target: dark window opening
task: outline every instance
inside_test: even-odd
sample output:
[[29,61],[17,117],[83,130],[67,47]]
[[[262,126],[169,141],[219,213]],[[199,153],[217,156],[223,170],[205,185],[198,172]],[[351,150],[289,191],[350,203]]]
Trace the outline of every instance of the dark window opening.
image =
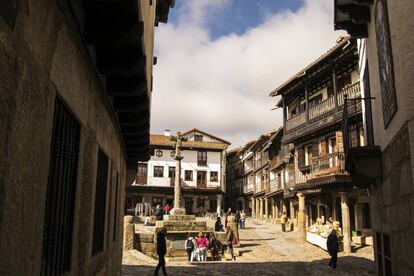
[[158,205],[162,206],[162,197],[152,197],[152,206],[156,206]]
[[191,170],[185,170],[184,175],[185,173],[185,181],[193,181],[193,171]]
[[72,238],[76,188],[79,151],[80,131],[80,126],[76,120],[60,101],[56,99],[52,134],[50,163],[48,183],[47,187],[45,215],[43,231],[43,237],[41,275],[59,275],[70,270],[71,264]]
[[197,154],[197,165],[200,166],[207,166],[207,152],[205,151],[198,151]]
[[197,171],[197,186],[202,188],[206,187],[207,181],[207,173],[204,171]]
[[153,173],[154,177],[164,177],[164,167],[162,166],[154,166],[154,171]]
[[199,199],[201,198],[197,199],[197,208],[201,209],[205,208],[205,200],[203,199]]
[[94,219],[93,233],[92,256],[104,250],[104,233],[105,227],[106,207],[107,187],[108,165],[108,158],[103,151],[99,148],[98,157],[97,173],[96,182],[95,198]]
[[210,181],[213,182],[218,182],[218,172],[216,171],[211,171],[210,174]]
[[203,135],[196,134],[195,136],[194,134],[194,141],[203,141]]
[[168,177],[171,178],[175,178],[175,167],[171,167],[170,165],[169,169],[169,173]]

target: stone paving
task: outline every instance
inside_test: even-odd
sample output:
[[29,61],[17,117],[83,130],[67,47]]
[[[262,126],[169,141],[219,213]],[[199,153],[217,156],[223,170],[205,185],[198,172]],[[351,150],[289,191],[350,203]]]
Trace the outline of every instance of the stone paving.
[[[359,248],[356,252],[349,255],[339,254],[338,261],[338,269],[332,273],[328,268],[329,256],[325,251],[308,243],[300,242],[298,232],[292,232],[282,233],[280,229],[280,225],[275,225],[265,222],[260,222],[249,219],[246,224],[248,227],[240,232],[240,241],[242,245],[238,250],[240,255],[236,261],[231,261],[199,263],[193,263],[181,262],[167,263],[167,270],[170,275],[247,275],[251,276],[262,275],[375,275],[372,247]],[[144,257],[140,258],[135,254],[129,253],[124,254],[123,271],[123,275],[127,276],[138,275],[153,275],[154,268],[156,263]]]

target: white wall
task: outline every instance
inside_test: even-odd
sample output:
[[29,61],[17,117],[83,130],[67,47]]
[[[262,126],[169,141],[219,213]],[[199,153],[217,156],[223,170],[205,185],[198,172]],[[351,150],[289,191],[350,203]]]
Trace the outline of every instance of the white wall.
[[[222,180],[221,163],[221,153],[217,152],[207,151],[207,167],[197,167],[197,150],[183,150],[181,153],[184,158],[181,162],[181,177],[185,184],[193,187],[197,187],[197,171],[206,171],[207,175],[207,187],[221,187]],[[152,156],[148,163],[148,186],[170,186],[170,180],[168,177],[168,166],[176,167],[176,162],[171,156],[172,149],[168,150],[162,149],[163,155],[160,157],[155,156],[157,155]],[[164,178],[157,177],[153,177],[154,173],[154,166],[164,166]],[[184,178],[184,170],[193,170],[193,181],[186,181]],[[210,181],[210,171],[214,171],[218,173],[218,181],[214,182]],[[159,150],[155,149],[155,153]]]

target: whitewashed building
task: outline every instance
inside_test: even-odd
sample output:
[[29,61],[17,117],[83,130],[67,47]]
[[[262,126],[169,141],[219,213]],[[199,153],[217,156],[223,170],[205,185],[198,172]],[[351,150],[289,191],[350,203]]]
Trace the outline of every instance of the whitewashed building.
[[[223,196],[225,189],[224,185],[225,181],[225,159],[226,151],[230,143],[222,139],[198,129],[192,129],[181,134],[189,140],[183,142],[181,155],[184,157],[181,164],[182,193],[183,197],[182,202],[186,209],[187,213],[192,214],[211,212],[220,212],[223,204]],[[168,130],[162,135],[154,134],[150,136],[151,157],[148,162],[139,163],[136,178],[133,184],[127,188],[127,192],[126,209],[132,210],[137,203],[149,203],[153,206],[158,204],[165,205],[166,203],[173,204],[174,192],[174,182],[176,170],[176,162],[174,158],[175,152],[175,142],[171,140],[171,136]]]

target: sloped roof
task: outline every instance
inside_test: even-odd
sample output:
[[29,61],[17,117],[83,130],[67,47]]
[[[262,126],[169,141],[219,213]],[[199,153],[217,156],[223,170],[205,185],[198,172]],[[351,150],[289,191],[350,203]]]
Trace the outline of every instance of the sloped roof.
[[[182,142],[182,147],[185,148],[195,148],[206,149],[225,150],[230,145],[226,143],[209,142],[195,141],[184,141],[186,142]],[[169,136],[162,135],[156,134],[151,134],[150,137],[150,146],[165,146],[173,148],[175,143],[174,141],[171,141]]]
[[192,132],[198,132],[211,137],[215,139],[219,140],[226,144],[230,145],[231,143],[214,135],[211,134],[196,128],[192,128],[194,129],[191,129],[181,134],[184,135],[188,134]]

